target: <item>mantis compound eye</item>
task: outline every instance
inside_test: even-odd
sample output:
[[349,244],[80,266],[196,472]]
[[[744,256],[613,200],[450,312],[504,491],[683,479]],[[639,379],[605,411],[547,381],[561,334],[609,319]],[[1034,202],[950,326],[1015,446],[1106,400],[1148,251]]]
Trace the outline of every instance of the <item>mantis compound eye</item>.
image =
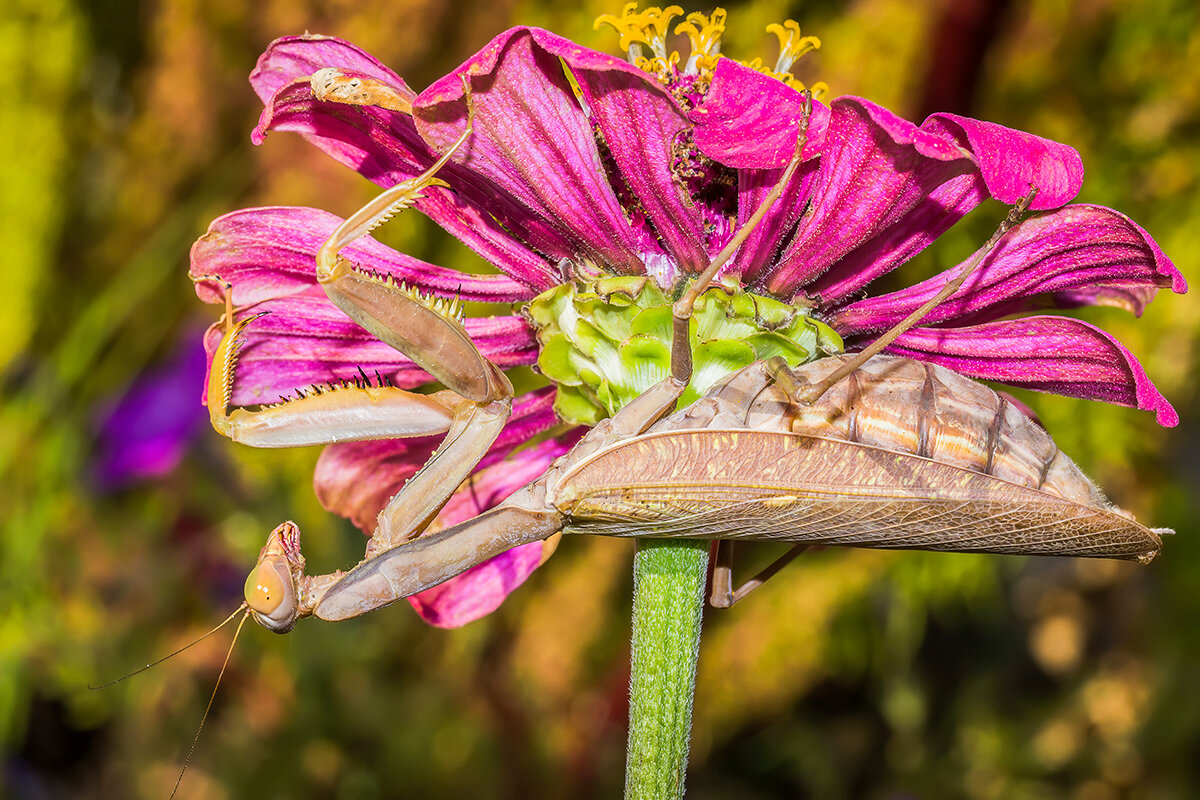
[[289,631],[295,623],[298,613],[298,603],[290,568],[284,559],[268,557],[258,563],[247,578],[244,589],[246,603],[259,623],[274,632],[281,633]]

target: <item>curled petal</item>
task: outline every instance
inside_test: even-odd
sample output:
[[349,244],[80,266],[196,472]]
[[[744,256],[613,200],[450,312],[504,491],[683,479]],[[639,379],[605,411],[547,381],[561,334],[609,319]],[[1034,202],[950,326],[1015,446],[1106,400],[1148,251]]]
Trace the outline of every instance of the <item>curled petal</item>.
[[[298,389],[334,380],[353,379],[360,368],[372,377],[376,371],[400,387],[410,388],[431,380],[430,376],[398,352],[365,331],[322,296],[300,295],[264,301],[238,310],[237,320],[265,311],[271,312],[251,323],[242,334],[244,341],[237,363],[232,405],[247,406],[274,402]],[[467,318],[464,326],[482,353],[502,368],[533,364],[537,357],[537,338],[521,316]],[[210,361],[225,330],[220,322],[209,329],[204,340]]]
[[334,67],[364,75],[390,84],[409,96],[414,94],[399,76],[368,53],[344,40],[327,36],[307,34],[280,38],[272,42],[260,57],[250,77],[250,83],[264,104],[280,89],[298,78],[306,79],[321,68]]
[[[416,95],[400,77],[371,56],[350,43],[331,37],[306,35],[281,38],[273,42],[262,55],[250,77],[250,82],[265,107],[252,136],[253,142],[261,144],[270,130],[286,130],[300,133],[338,160],[374,180],[396,170],[407,177],[420,171],[435,159],[416,132],[409,115],[388,109],[315,100],[310,85],[310,77],[321,69],[334,68],[381,82],[410,102]],[[390,185],[401,179],[391,175]]]
[[844,97],[834,101],[809,215],[804,218],[773,273],[765,279],[766,289],[777,296],[790,297],[842,257],[903,219],[929,198],[935,189],[953,178],[969,173],[975,166],[964,150],[944,137],[925,132],[887,110],[863,99]]
[[1070,147],[1035,135],[987,122],[945,113],[930,116],[922,125],[922,129],[952,137],[974,156],[991,197],[1008,204],[1014,204],[1036,186],[1038,194],[1031,206],[1030,210],[1042,210],[1060,207],[1074,198],[1081,187],[1084,173],[1081,159],[1077,151]]
[[[291,207],[271,207],[236,211],[216,219],[191,250],[191,276],[217,275],[233,285],[233,301],[239,305],[305,292],[315,288],[315,253],[342,222],[342,218],[318,209]],[[341,252],[348,260],[370,271],[390,276],[429,293],[479,302],[522,302],[533,298],[535,292],[525,285],[503,275],[474,275],[434,265],[395,251],[370,237],[361,237]],[[212,282],[196,283],[197,293],[204,302],[222,303],[223,295]]]
[[910,260],[989,196],[1006,203],[1015,204],[1035,185],[1039,190],[1031,209],[1058,208],[1077,194],[1083,174],[1079,156],[1072,148],[1023,132],[988,123],[945,114],[931,116],[920,128],[921,132],[969,155],[976,168],[933,188],[898,218],[884,225],[804,288],[805,293],[825,305],[837,304],[856,293],[873,280]]
[[[780,81],[727,58],[720,58],[702,103],[692,112],[695,143],[702,153],[720,163],[736,168],[771,169],[784,167],[794,155],[804,99],[801,93]],[[821,153],[831,111],[814,99],[802,158],[807,160]]]
[[[270,130],[294,131],[334,158],[381,186],[389,187],[428,168],[437,157],[418,134],[411,115],[389,109],[316,100],[308,80],[314,70],[327,67],[362,73],[389,84],[401,95],[410,99],[413,93],[390,71],[367,73],[361,58],[370,58],[345,42],[324,37],[292,37],[277,41],[262,57],[251,81],[266,105],[252,139],[260,144]],[[441,174],[456,190],[432,187],[415,207],[504,272],[540,291],[554,285],[558,276],[524,241],[559,258],[569,255],[568,243],[559,233],[512,198],[489,187],[480,187],[475,175],[449,167]]]
[[842,302],[876,278],[909,261],[987,197],[1015,205],[1034,185],[1040,190],[1031,207],[1035,210],[1059,207],[1073,198],[1080,188],[1083,172],[1078,153],[1069,147],[1027,133],[954,115],[941,114],[928,117],[920,130],[955,144],[974,158],[976,170],[943,183],[919,202],[904,218],[845,255],[830,270],[805,287],[805,293],[827,305]]
[[[1058,305],[1074,306],[1084,303],[1119,305],[1139,315],[1159,287],[1186,292],[1186,281],[1146,232],[1124,215],[1102,206],[1072,205],[1038,217],[1026,219],[1007,234],[957,292],[930,313],[921,323],[930,325],[963,318],[981,322],[1028,308],[1034,299],[1047,297]],[[887,329],[909,315],[961,272],[962,264],[923,282],[894,293],[851,303],[835,314],[830,323],[841,332],[850,334]]]
[[1100,329],[1078,320],[1051,316],[1034,316],[1021,319],[992,322],[964,328],[916,328],[898,337],[887,350],[895,354],[937,363],[973,378],[995,380],[1030,389],[1101,401],[1154,411],[1159,424],[1170,428],[1178,424],[1178,414],[1150,381],[1139,363],[1121,344]]
[[589,120],[574,95],[557,57],[539,45],[532,31],[515,28],[497,37],[456,71],[434,83],[418,97],[413,112],[423,139],[442,152],[465,130],[469,111],[462,78],[468,75],[474,119],[473,137],[453,160],[512,197],[567,236],[578,253],[570,253],[627,274],[645,271],[637,254],[637,242],[606,176]]

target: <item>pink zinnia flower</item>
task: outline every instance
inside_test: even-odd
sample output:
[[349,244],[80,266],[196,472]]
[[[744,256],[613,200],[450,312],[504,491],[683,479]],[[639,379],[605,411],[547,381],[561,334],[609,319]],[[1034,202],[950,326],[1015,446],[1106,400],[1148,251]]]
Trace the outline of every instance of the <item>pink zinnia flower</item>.
[[[648,314],[707,265],[758,207],[794,153],[804,97],[776,77],[716,55],[722,17],[689,16],[694,56],[681,66],[662,46],[666,22],[629,26],[629,8],[620,22],[632,58],[640,40],[656,51],[644,69],[538,29],[516,28],[502,33],[459,68],[418,94],[373,57],[344,41],[320,36],[288,37],[270,45],[250,79],[266,108],[253,136],[257,144],[271,131],[293,131],[384,188],[424,171],[463,130],[468,116],[463,77],[470,81],[474,136],[439,175],[450,187],[432,187],[415,207],[495,266],[497,275],[470,275],[420,261],[365,238],[343,251],[346,258],[437,296],[528,305],[524,314],[466,320],[467,330],[485,355],[501,367],[538,364],[557,384],[517,397],[510,423],[483,462],[434,523],[438,528],[477,515],[539,475],[578,438],[581,427],[521,448],[565,419],[588,423],[666,374],[661,350],[623,322],[580,320],[578,310],[616,303]],[[1074,149],[1030,134],[951,114],[935,114],[917,126],[862,98],[841,97],[824,106],[814,101],[802,167],[718,279],[733,298],[751,297],[750,309],[716,297],[709,308],[762,333],[728,335],[697,360],[698,391],[742,362],[780,352],[801,361],[838,346],[859,347],[918,307],[956,273],[956,267],[900,292],[864,297],[871,281],[905,263],[988,197],[1010,205],[1036,187],[1035,214],[1012,230],[959,291],[888,351],[943,364],[972,377],[1152,410],[1163,425],[1176,425],[1177,415],[1126,348],[1099,329],[1070,317],[1020,314],[1046,306],[1117,305],[1139,314],[1161,286],[1185,292],[1184,279],[1144,231],[1118,211],[1091,205],[1067,205],[1081,187],[1083,168]],[[424,383],[430,376],[353,323],[327,300],[314,278],[314,253],[342,220],[322,210],[260,207],[218,218],[192,250],[192,275],[217,274],[231,283],[239,317],[270,310],[248,328],[231,401],[236,405],[266,404],[309,384],[379,373],[404,388]],[[369,533],[382,506],[426,460],[437,441],[364,441],[326,447],[314,480],[321,502]],[[409,601],[435,625],[458,626],[493,610],[543,559],[543,543],[521,546]],[[310,76],[328,68],[388,85],[405,102],[392,109],[319,100]],[[782,73],[798,50],[798,28],[780,29]],[[201,299],[220,301],[215,287],[199,284]],[[215,326],[206,339],[211,353],[222,333]]]

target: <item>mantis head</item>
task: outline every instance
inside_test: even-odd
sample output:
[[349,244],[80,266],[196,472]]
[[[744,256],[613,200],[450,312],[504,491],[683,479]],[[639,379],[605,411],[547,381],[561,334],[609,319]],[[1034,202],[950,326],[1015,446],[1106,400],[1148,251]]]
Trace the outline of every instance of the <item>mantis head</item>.
[[303,572],[304,560],[300,554],[299,531],[296,525],[289,521],[281,524],[271,534],[245,584],[245,601],[253,616],[259,624],[275,633],[286,633],[292,629],[300,615],[300,603],[298,581]]

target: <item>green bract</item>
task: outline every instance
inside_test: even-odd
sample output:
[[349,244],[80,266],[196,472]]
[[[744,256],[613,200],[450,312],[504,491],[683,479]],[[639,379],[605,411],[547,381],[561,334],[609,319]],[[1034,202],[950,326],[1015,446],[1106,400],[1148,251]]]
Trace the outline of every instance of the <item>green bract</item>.
[[[593,425],[669,375],[672,320],[671,302],[654,282],[644,277],[606,277],[584,285],[564,284],[542,293],[526,307],[525,313],[538,332],[541,351],[537,364],[541,372],[558,385],[555,412],[567,423]],[[842,352],[842,339],[833,329],[807,315],[809,310],[743,291],[712,287],[698,299],[691,322],[690,339],[694,362],[693,379],[680,404],[689,405],[717,381],[755,361],[781,355],[792,367],[826,355]]]

